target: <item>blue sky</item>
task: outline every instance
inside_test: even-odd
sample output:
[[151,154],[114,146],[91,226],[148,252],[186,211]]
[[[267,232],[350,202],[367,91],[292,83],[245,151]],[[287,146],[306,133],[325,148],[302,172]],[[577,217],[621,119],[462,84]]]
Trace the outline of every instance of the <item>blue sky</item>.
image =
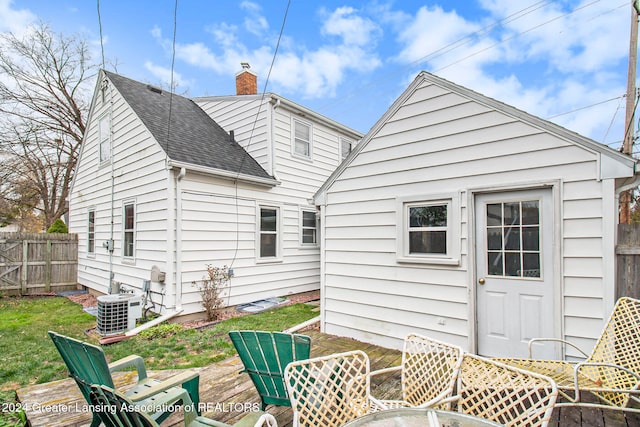
[[[327,1],[291,0],[280,43],[266,91],[274,92],[364,133],[369,129],[422,69],[538,116],[550,120],[618,150],[623,136],[631,6],[631,0],[537,0]],[[287,6],[287,0],[216,0],[177,0],[174,74],[175,92],[189,96],[227,95],[235,92],[235,73],[240,70],[240,62],[249,62],[259,77],[259,89],[263,91]],[[58,32],[83,34],[91,43],[94,59],[100,60],[100,23],[107,68],[134,79],[168,88],[171,80],[175,0],[99,0],[101,21],[98,17],[98,1],[76,0],[0,0],[0,32],[23,32],[28,25],[41,19]]]

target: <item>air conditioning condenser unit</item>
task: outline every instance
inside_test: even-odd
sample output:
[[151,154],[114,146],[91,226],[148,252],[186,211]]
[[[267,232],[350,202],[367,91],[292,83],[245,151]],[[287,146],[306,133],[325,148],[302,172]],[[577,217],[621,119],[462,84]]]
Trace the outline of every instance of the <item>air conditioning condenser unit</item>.
[[135,328],[137,319],[142,318],[142,308],[141,297],[130,294],[112,294],[98,297],[97,331],[101,336],[120,334],[124,332]]

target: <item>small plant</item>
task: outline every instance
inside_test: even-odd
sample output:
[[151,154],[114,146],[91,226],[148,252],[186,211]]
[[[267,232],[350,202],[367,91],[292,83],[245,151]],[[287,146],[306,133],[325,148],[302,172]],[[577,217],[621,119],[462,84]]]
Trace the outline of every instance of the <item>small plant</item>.
[[166,324],[161,324],[140,332],[139,336],[145,339],[150,340],[161,338],[167,338],[177,334],[184,330],[184,326],[180,324],[176,323],[168,323]]
[[230,276],[228,267],[226,265],[222,267],[215,267],[211,265],[207,265],[207,275],[201,282],[193,282],[194,286],[197,286],[202,296],[202,304],[205,309],[207,320],[212,321],[217,319],[219,310],[222,306],[224,300],[223,295],[230,283]]
[[47,230],[47,233],[68,233],[68,228],[66,224],[61,220],[63,219],[57,218]]

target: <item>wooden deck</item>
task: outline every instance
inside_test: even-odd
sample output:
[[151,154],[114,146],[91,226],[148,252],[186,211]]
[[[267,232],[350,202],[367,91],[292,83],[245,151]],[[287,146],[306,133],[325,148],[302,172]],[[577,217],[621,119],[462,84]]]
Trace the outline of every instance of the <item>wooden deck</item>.
[[[198,369],[200,376],[201,407],[205,416],[229,423],[235,422],[244,411],[259,408],[259,398],[247,375],[238,373],[243,368],[240,359],[236,356],[207,367]],[[54,427],[88,426],[91,418],[88,408],[77,387],[71,378],[59,381],[27,387],[17,391],[19,401],[24,406],[29,424],[33,427],[45,426]],[[312,338],[312,357],[357,349],[364,350],[369,356],[372,370],[400,364],[401,352],[378,347],[346,338],[333,336],[314,331],[306,331]],[[640,416],[619,411],[572,407],[555,410],[551,427],[591,426],[596,427],[640,427]],[[398,387],[398,380],[394,378],[381,378],[380,382],[371,385],[374,395],[384,398],[394,395]],[[267,410],[276,417],[280,427],[291,426],[292,415],[290,407],[271,407]],[[115,376],[116,386],[126,388],[125,384],[134,380],[135,373],[120,373]],[[173,375],[176,371],[168,370],[149,372],[150,376],[161,379]],[[181,416],[177,414],[164,421],[162,426],[176,426],[180,424]]]

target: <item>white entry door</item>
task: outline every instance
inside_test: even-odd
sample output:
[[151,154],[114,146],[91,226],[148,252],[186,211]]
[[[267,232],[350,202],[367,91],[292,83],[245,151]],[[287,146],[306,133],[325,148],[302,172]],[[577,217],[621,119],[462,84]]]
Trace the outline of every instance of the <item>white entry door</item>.
[[[504,357],[528,357],[528,340],[537,337],[554,337],[553,246],[553,197],[550,189],[541,189],[476,195],[475,199],[476,249],[476,304],[478,353],[483,356]],[[536,357],[555,357],[555,351],[553,345],[536,350]]]

